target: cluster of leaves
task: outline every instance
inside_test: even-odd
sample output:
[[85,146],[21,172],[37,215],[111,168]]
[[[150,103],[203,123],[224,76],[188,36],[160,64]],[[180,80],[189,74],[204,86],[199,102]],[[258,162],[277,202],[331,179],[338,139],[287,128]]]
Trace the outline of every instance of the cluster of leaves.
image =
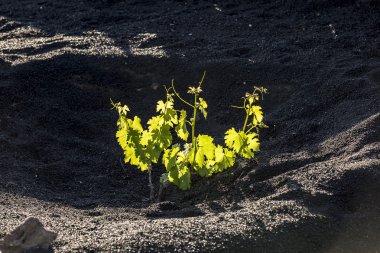
[[178,118],[176,110],[173,109],[174,101],[172,97],[168,95],[166,102],[160,100],[157,105],[157,109],[158,115],[153,117],[147,122],[148,128],[144,130],[143,126],[141,124],[141,119],[136,115],[132,120],[126,116],[129,111],[128,106],[111,102],[113,106],[117,109],[119,116],[117,123],[118,129],[116,135],[118,142],[124,151],[124,162],[138,167],[141,171],[145,171],[152,167],[152,163],[157,163],[163,151],[172,145],[173,138],[171,132],[171,128],[178,124]]
[[[262,108],[256,104],[268,90],[262,87],[255,87],[252,93],[247,93],[243,98],[243,105],[232,107],[244,110],[246,115],[242,129],[238,130],[231,128],[225,132],[225,146],[215,144],[212,137],[202,134],[195,135],[197,113],[199,112],[207,119],[207,102],[200,95],[202,91],[201,86],[205,75],[196,87],[189,87],[188,93],[194,96],[194,102],[190,103],[181,97],[175,89],[173,82],[170,88],[166,88],[166,101],[160,100],[157,104],[157,115],[148,120],[146,130],[142,127],[140,118],[136,116],[132,119],[128,118],[129,107],[111,102],[118,112],[119,118],[117,123],[118,129],[116,136],[120,145],[124,151],[124,162],[136,166],[143,171],[151,169],[152,163],[162,162],[166,169],[161,178],[162,183],[169,182],[174,184],[183,190],[189,189],[191,184],[191,175],[194,171],[204,178],[225,170],[234,165],[236,157],[253,158],[255,152],[259,151],[259,144],[258,132],[260,128],[267,127],[263,122],[263,115]],[[174,96],[191,108],[193,112],[189,120],[186,110],[175,110],[174,105]],[[172,128],[182,143],[173,143]]]

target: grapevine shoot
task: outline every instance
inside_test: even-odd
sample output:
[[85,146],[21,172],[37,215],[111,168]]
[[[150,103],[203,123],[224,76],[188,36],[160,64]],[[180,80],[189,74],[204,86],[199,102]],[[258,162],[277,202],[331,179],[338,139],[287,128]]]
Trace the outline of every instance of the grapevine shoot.
[[[208,177],[216,173],[221,172],[233,166],[237,156],[249,159],[254,157],[255,152],[259,151],[260,144],[259,139],[259,129],[267,127],[263,122],[263,114],[261,106],[256,103],[263,99],[263,94],[267,93],[267,89],[260,87],[254,87],[252,93],[246,93],[240,106],[231,106],[245,112],[244,122],[241,129],[232,128],[226,131],[224,137],[225,145],[214,144],[214,140],[211,136],[196,133],[196,123],[197,113],[200,113],[206,120],[208,104],[201,96],[205,72],[198,85],[189,87],[188,93],[193,96],[193,102],[188,102],[176,91],[173,80],[169,88],[165,87],[167,99],[158,101],[156,108],[157,114],[148,120],[146,128],[144,128],[139,117],[129,118],[129,107],[120,103],[110,102],[117,111],[119,116],[117,123],[118,129],[116,133],[117,140],[124,152],[124,162],[136,166],[142,171],[147,171],[149,175],[150,201],[154,200],[155,193],[151,175],[152,165],[161,162],[167,171],[160,178],[161,186],[171,183],[184,191],[191,187],[191,174],[196,173],[203,177]],[[187,110],[176,110],[174,106],[175,98],[182,102],[190,108],[191,116],[189,119]],[[172,133],[176,134],[181,143],[173,143]]]

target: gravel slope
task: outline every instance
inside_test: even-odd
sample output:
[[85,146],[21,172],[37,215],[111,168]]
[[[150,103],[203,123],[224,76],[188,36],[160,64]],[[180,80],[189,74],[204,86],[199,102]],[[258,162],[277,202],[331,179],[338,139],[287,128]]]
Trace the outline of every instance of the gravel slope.
[[[0,171],[0,239],[28,216],[38,217],[48,228],[60,234],[53,247],[55,252],[322,252],[376,252],[380,250],[380,130],[380,8],[378,2],[332,1],[214,1],[88,1],[4,1],[0,2]],[[153,113],[155,100],[163,96],[162,86],[174,78],[180,91],[198,80],[203,70],[208,70],[204,89],[209,106],[209,119],[198,129],[222,140],[221,133],[232,126],[238,127],[242,117],[228,106],[237,102],[252,85],[264,85],[270,92],[263,104],[269,129],[261,133],[262,149],[255,161],[242,160],[231,170],[209,179],[194,179],[191,191],[181,192],[173,187],[166,190],[163,203],[149,205],[145,199],[148,195],[147,176],[127,166],[124,170],[119,162],[121,152],[114,138],[116,117],[115,112],[110,110],[109,98],[123,101],[145,120]],[[159,165],[153,174],[157,180],[162,169]]]

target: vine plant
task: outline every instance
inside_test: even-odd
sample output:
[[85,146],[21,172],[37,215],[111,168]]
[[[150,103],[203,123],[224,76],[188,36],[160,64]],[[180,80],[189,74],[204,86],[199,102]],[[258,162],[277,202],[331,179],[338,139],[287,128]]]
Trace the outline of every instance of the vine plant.
[[[162,174],[160,181],[162,186],[172,183],[183,190],[189,189],[191,184],[191,173],[197,173],[203,177],[208,177],[216,173],[226,170],[234,165],[236,157],[253,158],[255,152],[259,151],[259,129],[267,127],[263,122],[263,114],[261,106],[255,104],[263,98],[263,94],[267,93],[267,89],[260,87],[254,87],[252,93],[246,93],[240,106],[231,106],[246,112],[242,128],[238,130],[232,128],[226,131],[224,136],[225,146],[215,144],[211,136],[196,133],[196,123],[197,113],[201,113],[206,120],[208,103],[200,96],[202,92],[202,86],[205,76],[205,72],[197,86],[190,86],[187,92],[193,96],[193,103],[187,101],[176,91],[173,80],[169,88],[165,87],[166,93],[166,100],[157,101],[157,115],[148,120],[146,130],[142,126],[140,117],[128,118],[129,106],[110,101],[120,116],[117,122],[118,130],[116,134],[117,140],[124,152],[124,162],[136,166],[142,171],[148,171],[149,176],[150,198],[152,202],[155,196],[151,173],[153,164],[162,162],[166,169],[166,173]],[[177,98],[191,109],[193,115],[188,119],[187,110],[175,110],[174,105],[174,98]],[[173,143],[172,128],[182,143]]]

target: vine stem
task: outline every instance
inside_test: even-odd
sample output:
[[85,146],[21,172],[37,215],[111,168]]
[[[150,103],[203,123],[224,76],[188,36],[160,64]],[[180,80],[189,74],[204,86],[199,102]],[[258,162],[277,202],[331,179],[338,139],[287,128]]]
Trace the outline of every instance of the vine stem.
[[160,185],[158,193],[156,200],[156,202],[160,202],[163,194],[164,189],[168,187],[169,183],[169,181],[165,181],[164,183],[160,183]]
[[202,84],[206,75],[206,71],[204,71],[204,72],[201,79],[199,83],[199,86],[197,87],[201,87]]
[[250,127],[247,131],[245,131],[246,134],[250,132],[251,130],[255,128],[255,126]]
[[246,109],[246,116],[245,121],[243,126],[243,130],[241,131],[245,132],[245,131],[247,124],[249,116],[249,114]]
[[149,183],[148,185],[150,189],[150,201],[153,201],[154,199],[154,186],[152,180],[152,171],[151,166],[149,166],[148,171],[149,179]]
[[195,104],[193,112],[192,125],[192,143],[194,147],[195,144],[195,129],[196,121],[197,109],[196,107],[198,95],[195,95],[194,100],[194,106]]
[[193,160],[195,160],[195,158],[197,151],[195,135],[196,116],[197,114],[197,106],[196,108],[198,96],[199,95],[195,94],[194,101],[194,108],[192,122],[192,147],[194,147],[194,155]]
[[162,183],[160,183],[160,185],[157,198],[156,201],[156,202],[160,202],[161,200],[162,195],[164,187]]
[[[195,94],[194,97],[194,103],[193,108],[194,108],[193,112],[192,125],[192,147],[194,147],[194,155],[193,159],[195,160],[195,156],[197,152],[196,142],[195,133],[196,120],[197,112],[198,94]],[[206,74],[206,71],[205,70],[200,81],[198,87],[199,89],[202,85]]]
[[181,101],[189,106],[194,108],[194,106],[192,105],[180,96],[180,95],[175,89],[174,84],[174,80],[172,80],[172,84],[171,85],[174,93]]

